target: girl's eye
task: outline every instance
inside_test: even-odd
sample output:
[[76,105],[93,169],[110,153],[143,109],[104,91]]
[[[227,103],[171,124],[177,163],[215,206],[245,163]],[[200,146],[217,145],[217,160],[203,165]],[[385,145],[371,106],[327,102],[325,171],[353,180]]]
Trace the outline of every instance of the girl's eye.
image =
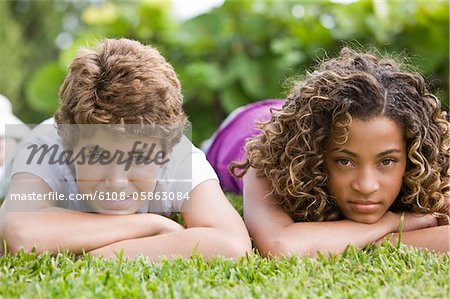
[[337,159],[336,162],[341,166],[347,167],[351,165],[351,161],[348,159]]
[[381,165],[386,166],[388,166],[393,164],[397,161],[395,160],[390,158],[388,159],[384,159],[381,161]]

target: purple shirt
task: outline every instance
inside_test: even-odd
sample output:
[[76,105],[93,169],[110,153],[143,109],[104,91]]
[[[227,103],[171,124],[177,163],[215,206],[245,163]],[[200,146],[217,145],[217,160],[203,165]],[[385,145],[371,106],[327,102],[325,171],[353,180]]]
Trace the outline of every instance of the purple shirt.
[[244,161],[245,157],[245,143],[247,139],[259,133],[259,130],[254,126],[258,122],[265,122],[269,120],[271,116],[270,108],[281,108],[286,101],[282,100],[269,99],[249,104],[238,109],[228,116],[211,139],[210,145],[206,152],[207,159],[211,164],[218,175],[222,188],[226,191],[242,195],[243,187],[242,179],[237,179],[232,176],[228,169],[231,162],[238,161]]

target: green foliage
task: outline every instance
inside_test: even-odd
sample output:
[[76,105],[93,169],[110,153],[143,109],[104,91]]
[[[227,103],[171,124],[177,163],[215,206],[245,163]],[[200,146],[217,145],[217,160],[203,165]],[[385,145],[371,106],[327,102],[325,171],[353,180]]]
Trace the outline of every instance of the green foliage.
[[450,287],[448,283],[450,254],[439,255],[412,249],[402,246],[398,248],[384,242],[381,246],[372,245],[362,251],[351,246],[341,255],[320,256],[316,259],[294,256],[289,258],[265,259],[254,253],[237,260],[221,258],[206,260],[199,254],[195,254],[189,259],[164,260],[157,264],[146,261],[143,257],[132,260],[126,260],[118,253],[116,261],[84,255],[77,257],[68,253],[61,253],[54,256],[20,252],[14,256],[8,255],[0,257],[0,297],[5,298],[21,297],[46,298],[84,298],[88,297],[105,298],[140,298],[145,297],[170,298],[349,298],[447,298],[450,291]]
[[[8,95],[13,99],[18,99],[20,95],[19,93],[23,79],[24,73],[20,68],[23,51],[22,47],[15,47],[15,45],[19,44],[21,40],[20,35],[20,30],[19,26],[8,13],[7,2],[3,1],[0,1],[0,20],[2,20],[0,26],[0,51],[0,64],[1,68],[0,73],[0,93]],[[5,24],[8,24],[8,31],[6,28]],[[14,104],[18,103],[15,100]]]
[[[52,92],[44,92],[48,85],[52,87],[62,81],[62,77],[66,70],[62,69],[59,76],[55,76],[53,72],[45,72],[48,76],[35,78],[42,75],[42,69],[47,69],[46,63],[53,64],[59,52],[54,43],[59,33],[63,31],[63,17],[78,13],[78,9],[68,2],[60,1],[26,1],[0,1],[0,92],[10,98],[16,114],[27,123],[38,123],[53,113],[58,101],[57,89]],[[43,92],[30,92],[30,89],[38,90]],[[37,81],[44,86],[36,86]],[[34,84],[34,87],[28,86]]]
[[[44,26],[37,26],[39,35],[28,35],[17,39],[34,51],[39,44],[41,51],[38,60],[17,71],[13,66],[23,56],[27,62],[32,60],[30,51],[22,55],[19,50],[16,59],[11,62],[1,61],[1,69],[10,69],[19,83],[12,84],[0,83],[0,89],[16,97],[18,88],[27,89],[24,115],[28,115],[28,111],[41,111],[49,117],[54,111],[58,96],[53,86],[61,81],[68,64],[80,46],[91,46],[104,37],[127,37],[155,45],[175,68],[182,82],[186,109],[193,124],[193,138],[196,143],[209,137],[228,113],[242,105],[265,98],[281,98],[285,96],[286,79],[300,75],[312,68],[316,60],[335,55],[342,46],[349,44],[365,48],[376,47],[382,53],[396,53],[400,56],[412,57],[409,62],[424,73],[431,85],[431,90],[439,95],[444,105],[448,107],[449,91],[448,83],[449,73],[449,4],[445,1],[385,1],[365,0],[344,4],[327,1],[275,1],[251,0],[245,1],[227,1],[220,7],[189,20],[181,22],[172,19],[170,14],[171,2],[151,1],[105,1],[100,6],[81,1],[77,6],[69,5],[64,12],[56,10],[48,14],[42,12],[60,1],[31,2],[32,8],[27,15],[32,20],[39,18],[52,20],[43,22]],[[54,52],[51,40],[60,28],[61,18],[74,14],[82,24],[71,34],[75,37],[72,46],[59,52],[59,58],[49,56],[49,52]],[[15,32],[29,28],[34,21],[17,22],[10,17],[5,22],[13,25],[7,33],[9,41],[17,38]],[[45,62],[54,66],[55,60],[59,60],[60,78],[49,71],[46,75],[40,68],[46,69]],[[41,102],[45,98],[53,103],[47,105]],[[16,12],[14,16],[27,17]],[[44,92],[47,83],[51,88]],[[49,22],[56,25],[49,29]]]
[[243,200],[242,196],[230,193],[225,194],[232,205],[242,217],[243,215]]
[[27,99],[34,99],[28,104],[35,110],[40,112],[55,111],[59,103],[55,100],[49,101],[49,99],[55,99],[55,95],[57,95],[59,88],[62,83],[62,79],[65,74],[61,69],[57,63],[50,63],[39,69],[35,74],[27,87]]

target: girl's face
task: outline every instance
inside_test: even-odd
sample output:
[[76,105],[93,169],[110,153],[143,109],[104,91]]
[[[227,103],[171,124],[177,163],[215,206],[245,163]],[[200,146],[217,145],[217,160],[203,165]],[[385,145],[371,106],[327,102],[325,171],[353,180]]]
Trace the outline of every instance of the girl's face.
[[348,139],[344,145],[337,145],[333,139],[327,144],[325,162],[329,175],[327,187],[332,196],[335,203],[343,215],[350,220],[362,223],[375,223],[383,216],[396,199],[400,191],[407,161],[406,146],[402,130],[396,122],[384,117],[379,117],[366,121],[354,117],[350,127]]

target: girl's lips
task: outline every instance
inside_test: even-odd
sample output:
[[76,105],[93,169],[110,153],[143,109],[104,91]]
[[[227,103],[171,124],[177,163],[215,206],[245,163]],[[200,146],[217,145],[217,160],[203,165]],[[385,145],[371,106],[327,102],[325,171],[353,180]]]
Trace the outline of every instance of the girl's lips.
[[374,212],[380,207],[380,203],[372,202],[350,202],[351,206],[352,209],[357,212],[362,213],[372,213]]

